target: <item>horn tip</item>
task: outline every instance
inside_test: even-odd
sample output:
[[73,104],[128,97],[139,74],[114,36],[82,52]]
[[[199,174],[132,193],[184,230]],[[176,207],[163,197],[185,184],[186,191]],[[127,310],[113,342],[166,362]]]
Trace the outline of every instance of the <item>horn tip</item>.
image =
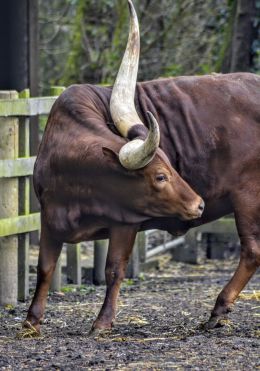
[[129,8],[131,14],[135,14],[135,10],[132,0],[128,0],[128,4]]
[[155,132],[153,133],[157,133],[157,142],[159,146],[160,136],[160,129],[159,124],[157,120],[153,114],[149,111],[147,111],[148,120],[149,126],[149,130]]
[[148,120],[149,122],[149,126],[153,125],[154,126],[159,127],[159,125],[155,117],[151,111],[147,111]]

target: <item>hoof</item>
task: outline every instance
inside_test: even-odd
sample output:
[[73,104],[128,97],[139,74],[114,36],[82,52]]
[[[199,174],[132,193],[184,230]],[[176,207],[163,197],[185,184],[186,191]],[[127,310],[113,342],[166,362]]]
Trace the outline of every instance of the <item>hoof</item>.
[[41,337],[41,335],[39,331],[28,321],[25,321],[22,326],[22,328],[16,335],[16,339],[22,340],[23,339],[28,339],[37,338]]
[[207,330],[205,331],[211,330],[215,328],[220,327],[219,324],[219,322],[220,318],[218,317],[211,317],[207,322],[203,324],[202,328],[204,329],[202,330]]
[[212,317],[202,326],[204,330],[209,330],[226,326],[230,326],[230,320],[227,319],[220,316],[216,316]]
[[106,337],[110,335],[112,331],[112,325],[111,327],[97,328],[93,326],[92,327],[88,334],[89,337],[94,337],[92,338],[99,337]]

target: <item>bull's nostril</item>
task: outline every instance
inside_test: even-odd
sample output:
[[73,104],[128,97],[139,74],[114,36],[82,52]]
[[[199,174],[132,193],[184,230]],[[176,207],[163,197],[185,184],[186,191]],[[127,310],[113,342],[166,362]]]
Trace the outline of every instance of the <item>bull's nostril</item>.
[[199,211],[203,212],[204,210],[205,205],[204,201],[202,201],[199,206],[199,208],[198,206]]

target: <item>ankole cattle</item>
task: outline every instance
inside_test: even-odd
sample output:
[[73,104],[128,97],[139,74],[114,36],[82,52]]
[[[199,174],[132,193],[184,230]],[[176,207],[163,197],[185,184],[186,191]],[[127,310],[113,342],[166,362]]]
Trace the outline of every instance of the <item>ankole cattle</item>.
[[75,85],[68,88],[56,101],[51,111],[39,151],[34,171],[34,187],[41,206],[41,235],[37,285],[34,297],[21,333],[23,337],[40,334],[40,323],[43,318],[48,290],[56,262],[60,254],[63,242],[76,243],[80,241],[109,238],[109,248],[106,265],[106,277],[107,289],[104,303],[92,327],[93,331],[111,328],[116,314],[116,304],[120,286],[137,232],[154,228],[165,230],[173,234],[185,233],[189,229],[233,212],[241,242],[241,258],[235,274],[219,295],[206,327],[213,328],[230,309],[236,298],[260,265],[260,77],[249,73],[170,78],[136,83],[139,57],[139,38],[138,21],[132,2],[129,0],[130,18],[130,31],[126,50],[113,88],[88,85]]

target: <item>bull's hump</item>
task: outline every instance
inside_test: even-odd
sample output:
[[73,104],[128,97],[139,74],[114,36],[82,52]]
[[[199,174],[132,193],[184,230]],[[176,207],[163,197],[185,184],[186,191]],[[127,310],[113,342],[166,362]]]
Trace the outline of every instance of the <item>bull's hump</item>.
[[83,123],[90,119],[99,120],[105,122],[111,121],[111,117],[109,113],[109,101],[111,93],[111,89],[87,84],[81,85],[72,85],[65,90],[57,100],[57,110],[66,112],[67,115],[75,120],[75,121]]

